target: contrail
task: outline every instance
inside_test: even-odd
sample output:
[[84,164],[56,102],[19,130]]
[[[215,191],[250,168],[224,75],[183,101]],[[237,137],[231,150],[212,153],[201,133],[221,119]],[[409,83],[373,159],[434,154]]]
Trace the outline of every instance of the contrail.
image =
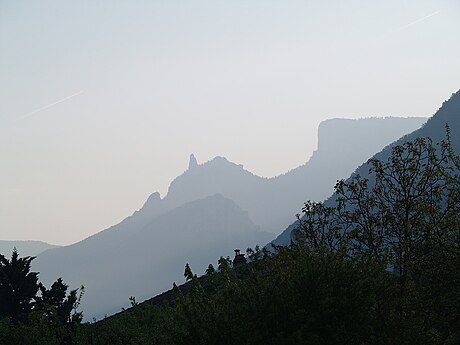
[[39,112],[47,109],[53,106],[63,102],[79,95],[83,93],[84,91],[82,90],[72,95],[71,95],[52,103],[35,110],[24,115],[20,118],[22,119],[26,118]]
[[418,23],[436,15],[440,13],[442,11],[440,10],[437,11],[432,13],[416,20],[416,21],[410,23],[400,27],[394,31],[399,31],[407,28]]

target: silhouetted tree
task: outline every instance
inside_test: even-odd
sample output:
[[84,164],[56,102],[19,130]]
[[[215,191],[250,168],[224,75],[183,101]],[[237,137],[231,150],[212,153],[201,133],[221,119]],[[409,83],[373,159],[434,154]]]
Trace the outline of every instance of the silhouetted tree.
[[15,247],[14,247],[10,261],[0,253],[0,318],[8,317],[15,321],[21,320],[25,319],[32,309],[35,297],[39,288],[37,283],[38,279],[38,273],[34,272],[30,272],[31,263],[34,258],[29,256],[20,258]]
[[80,322],[82,318],[82,313],[76,311],[83,293],[83,286],[80,290],[80,294],[78,294],[78,289],[71,290],[67,295],[68,285],[63,282],[61,277],[59,278],[52,284],[50,289],[48,289],[41,283],[39,283],[40,296],[36,297],[36,307],[37,309],[46,313],[50,324],[55,318],[60,324],[65,325],[74,322]]

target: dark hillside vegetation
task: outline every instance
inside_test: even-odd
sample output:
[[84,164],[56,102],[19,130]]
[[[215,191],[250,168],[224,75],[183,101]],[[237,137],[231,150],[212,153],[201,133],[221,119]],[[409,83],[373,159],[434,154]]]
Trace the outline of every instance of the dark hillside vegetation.
[[[234,269],[230,260],[221,258],[217,270],[210,265],[203,277],[197,277],[187,264],[184,275],[188,282],[186,288],[174,286],[173,291],[148,303],[139,304],[131,297],[132,307],[118,315],[90,324],[73,323],[71,328],[64,323],[50,323],[43,311],[33,306],[21,321],[6,317],[0,322],[0,331],[15,340],[2,336],[5,344],[190,344],[427,344],[460,344],[460,159],[452,149],[448,126],[446,139],[436,145],[424,137],[393,147],[387,160],[371,159],[368,177],[355,176],[336,185],[337,202],[335,207],[307,201],[290,246],[276,247],[274,253],[258,250],[248,250],[249,263]],[[67,330],[65,339],[61,335],[61,329]],[[33,339],[47,339],[40,342]]]

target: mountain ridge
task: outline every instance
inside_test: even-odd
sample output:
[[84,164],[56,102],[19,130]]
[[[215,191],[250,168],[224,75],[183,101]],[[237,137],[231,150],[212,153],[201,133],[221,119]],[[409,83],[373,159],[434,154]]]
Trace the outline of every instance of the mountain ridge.
[[[161,199],[162,207],[168,209],[190,200],[215,193],[219,193],[233,200],[244,209],[248,210],[253,221],[261,226],[263,230],[274,233],[278,232],[280,228],[290,223],[306,199],[322,200],[328,196],[333,189],[331,185],[338,179],[345,177],[352,172],[354,168],[366,158],[402,135],[422,125],[427,119],[420,117],[403,118],[395,117],[385,118],[353,119],[337,119],[327,120],[321,123],[318,129],[319,135],[318,149],[314,151],[312,156],[303,164],[283,174],[268,178],[258,176],[247,170],[242,165],[231,162],[224,157],[218,156],[202,164],[198,164],[193,154],[189,163],[194,168],[187,170],[172,181],[165,197]],[[330,150],[324,150],[325,142],[330,141],[332,136],[325,134],[332,129],[335,134],[342,131],[343,136],[366,132],[365,128],[370,126],[375,130],[379,129],[379,134],[368,135],[366,145],[349,145],[346,150],[342,149],[341,156]],[[284,201],[278,201],[276,206],[270,206],[269,199],[277,199]],[[312,182],[312,176],[326,181]],[[361,153],[355,153],[357,147],[361,147]],[[329,154],[324,156],[325,151]],[[259,206],[261,200],[263,204]]]

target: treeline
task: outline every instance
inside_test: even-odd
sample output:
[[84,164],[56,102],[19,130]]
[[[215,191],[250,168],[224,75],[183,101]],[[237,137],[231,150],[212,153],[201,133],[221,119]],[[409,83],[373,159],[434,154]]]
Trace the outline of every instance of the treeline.
[[[49,344],[274,344],[460,344],[460,176],[460,160],[451,149],[448,131],[447,139],[434,146],[429,139],[420,139],[395,147],[387,161],[369,160],[369,176],[356,176],[336,184],[337,201],[333,204],[306,202],[289,246],[276,248],[273,253],[258,249],[248,251],[249,263],[234,270],[229,259],[220,258],[217,270],[210,265],[204,277],[199,278],[186,266],[185,275],[188,282],[186,294],[174,286],[174,301],[165,300],[163,305],[139,304],[132,298],[132,308],[116,316],[91,324],[76,323],[66,342],[56,336],[56,328],[46,322],[46,313],[34,305],[27,314],[33,317],[12,321],[10,317],[0,323],[0,331],[21,332],[32,335],[36,332],[37,340],[44,334],[50,335]],[[32,336],[15,344],[38,344]],[[68,327],[62,322],[59,327]]]

